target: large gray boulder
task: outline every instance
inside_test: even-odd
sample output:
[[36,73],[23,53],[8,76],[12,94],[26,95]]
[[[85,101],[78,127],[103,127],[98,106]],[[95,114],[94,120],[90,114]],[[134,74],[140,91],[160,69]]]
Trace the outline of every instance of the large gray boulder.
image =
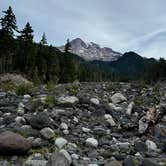
[[23,155],[27,153],[31,148],[31,143],[26,139],[20,135],[16,134],[12,132],[7,131],[0,134],[0,154],[3,155]]

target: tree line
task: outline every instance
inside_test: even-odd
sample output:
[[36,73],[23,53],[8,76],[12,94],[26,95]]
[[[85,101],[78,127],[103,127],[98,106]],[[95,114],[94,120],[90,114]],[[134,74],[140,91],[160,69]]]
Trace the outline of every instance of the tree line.
[[[76,80],[81,81],[129,81],[127,74],[123,75],[113,71],[115,70],[109,65],[112,63],[101,63],[89,62],[85,61],[81,58],[69,52],[71,47],[69,39],[65,46],[64,52],[59,51],[59,50],[51,45],[48,45],[46,35],[44,32],[39,43],[34,43],[34,31],[32,27],[28,21],[24,28],[20,30],[17,25],[16,17],[13,11],[11,6],[5,11],[3,11],[3,16],[0,20],[0,26],[1,24],[0,33],[0,74],[7,73],[19,73],[24,75],[31,80],[37,84],[50,82],[57,83],[65,83],[72,82]],[[138,78],[137,76],[137,81],[142,79],[149,82],[154,81],[162,80],[166,78],[166,62],[164,59],[160,59]],[[136,65],[139,66],[139,64]]]
[[6,11],[3,11],[4,16],[0,20],[1,29],[0,30],[0,73],[20,73],[26,75],[30,79],[36,83],[46,83],[50,81],[57,82],[71,82],[75,80],[76,73],[75,72],[75,66],[72,58],[69,52],[70,48],[70,43],[68,39],[64,53],[62,53],[52,46],[47,44],[46,34],[44,32],[40,42],[41,43],[35,43],[33,39],[34,39],[34,34],[33,36],[34,31],[28,21],[25,26],[22,30],[18,29],[16,18],[10,5]]

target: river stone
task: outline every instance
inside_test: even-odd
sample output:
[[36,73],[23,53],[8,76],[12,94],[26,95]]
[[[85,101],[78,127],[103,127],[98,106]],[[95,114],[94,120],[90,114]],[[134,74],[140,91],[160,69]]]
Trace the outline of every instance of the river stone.
[[141,134],[145,133],[148,127],[149,123],[149,122],[146,117],[147,116],[143,116],[139,121],[139,133]]
[[53,153],[48,162],[46,166],[70,166],[70,165],[72,161],[71,157],[70,156],[67,151],[63,150],[62,151]]
[[92,138],[88,138],[86,141],[86,145],[93,147],[97,147],[98,145],[98,141],[96,139]]
[[60,149],[64,147],[68,142],[67,140],[61,137],[57,138],[55,141],[55,145]]
[[60,104],[69,105],[73,105],[79,102],[79,99],[77,97],[73,96],[65,96],[67,97],[62,97],[58,98],[58,103]]
[[122,166],[122,164],[118,161],[110,161],[106,163],[105,166]]
[[112,103],[117,104],[122,102],[127,101],[126,97],[125,97],[120,93],[116,93],[111,97]]
[[31,148],[31,143],[23,137],[22,136],[9,131],[7,131],[0,134],[0,154],[5,155],[22,155],[27,153]]
[[45,127],[49,127],[50,125],[50,120],[48,114],[44,112],[41,112],[37,114],[32,116],[30,119],[28,119],[29,122],[32,127],[32,128],[36,129],[40,129],[38,130],[45,128]]
[[91,98],[90,101],[92,104],[99,105],[100,103],[100,101],[96,98]]
[[40,132],[42,136],[46,139],[52,139],[55,135],[54,131],[50,128],[43,128]]
[[48,161],[42,160],[27,160],[24,164],[24,166],[46,166],[47,162]]

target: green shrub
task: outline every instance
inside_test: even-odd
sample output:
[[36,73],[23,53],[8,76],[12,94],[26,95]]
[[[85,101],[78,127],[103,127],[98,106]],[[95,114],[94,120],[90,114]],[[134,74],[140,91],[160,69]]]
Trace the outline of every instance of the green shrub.
[[15,90],[16,94],[20,96],[23,95],[32,93],[34,87],[29,85],[20,85],[22,86],[15,87]]
[[56,83],[52,82],[48,82],[46,86],[46,89],[50,92],[52,92],[56,90]]

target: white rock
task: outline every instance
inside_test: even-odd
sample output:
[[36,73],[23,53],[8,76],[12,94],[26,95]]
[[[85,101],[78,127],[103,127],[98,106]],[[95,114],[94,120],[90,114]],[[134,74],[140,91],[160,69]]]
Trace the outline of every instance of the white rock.
[[157,146],[154,142],[150,140],[146,140],[146,144],[149,151],[157,151]]
[[110,114],[105,114],[104,116],[106,120],[111,126],[115,126],[116,124],[114,120]]
[[19,116],[20,115],[24,115],[25,112],[23,108],[18,108],[17,112]]
[[64,155],[64,157],[68,160],[70,164],[72,163],[72,159],[70,155],[66,150],[62,149],[59,151],[59,152]]
[[63,130],[63,132],[66,136],[67,135],[69,134],[69,130]]
[[109,107],[114,110],[117,111],[122,111],[124,109],[121,107],[117,106],[112,103],[109,103]]
[[21,128],[27,130],[27,129],[31,129],[33,128],[29,125],[25,125],[21,126]]
[[74,122],[78,123],[79,122],[77,117],[74,117],[73,121],[74,119]]
[[67,97],[62,97],[58,98],[58,103],[61,104],[74,104],[80,101],[79,100],[77,97],[73,96],[65,96]]
[[23,117],[19,117],[19,116],[15,118],[16,123],[19,124],[25,124],[26,122],[26,121]]
[[52,139],[55,135],[54,131],[50,128],[43,128],[40,132],[41,135],[46,139]]
[[131,115],[133,107],[134,107],[134,102],[131,102],[128,106],[126,110],[126,114]]
[[147,130],[149,123],[149,122],[146,117],[147,116],[143,116],[139,121],[139,133],[141,134],[145,133],[146,129]]
[[96,105],[99,105],[100,103],[100,101],[96,98],[92,98],[90,99],[91,103],[92,103]]
[[73,154],[71,155],[72,159],[78,160],[79,158],[80,157],[76,154]]
[[69,142],[67,140],[61,137],[57,138],[55,141],[55,145],[60,149],[61,149]]
[[122,102],[127,101],[126,97],[125,97],[120,93],[115,93],[111,98],[112,102],[115,104],[121,103]]
[[98,141],[96,139],[92,138],[88,138],[86,141],[86,145],[94,147],[97,147],[98,145]]
[[27,160],[24,164],[24,166],[46,166],[47,165],[47,161],[43,160]]
[[21,101],[18,106],[18,108],[24,108],[24,105]]
[[24,99],[28,100],[32,97],[28,94],[27,94],[23,96],[24,98]]
[[88,128],[82,127],[82,131],[86,133],[90,132],[90,129]]
[[65,123],[61,123],[60,126],[61,129],[67,130],[68,129],[68,125]]

